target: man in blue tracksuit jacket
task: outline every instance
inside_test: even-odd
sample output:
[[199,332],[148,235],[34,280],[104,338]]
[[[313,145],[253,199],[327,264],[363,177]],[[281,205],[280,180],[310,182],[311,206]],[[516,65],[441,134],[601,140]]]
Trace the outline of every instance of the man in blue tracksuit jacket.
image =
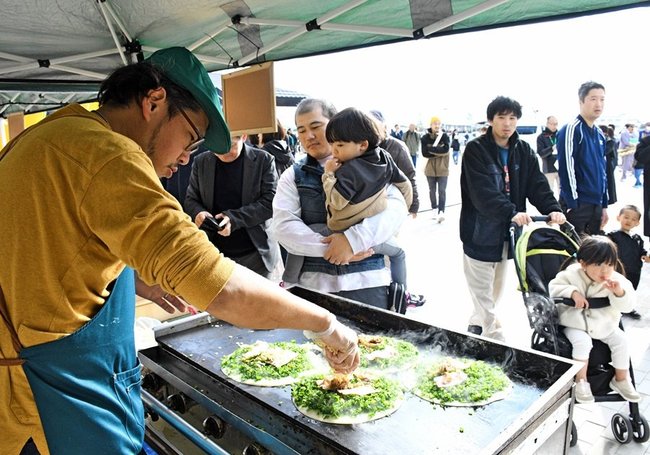
[[558,163],[560,182],[560,202],[569,222],[574,225],[578,234],[599,234],[608,220],[607,208],[608,202],[605,151],[606,140],[601,130],[594,123],[600,116],[604,107],[605,93],[604,85],[590,81],[581,85],[579,90],[580,112],[576,119],[561,128],[557,135]]

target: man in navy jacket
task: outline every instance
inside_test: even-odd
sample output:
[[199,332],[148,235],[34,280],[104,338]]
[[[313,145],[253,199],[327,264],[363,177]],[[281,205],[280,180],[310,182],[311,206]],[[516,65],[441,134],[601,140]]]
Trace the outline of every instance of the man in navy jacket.
[[558,151],[558,166],[560,177],[560,200],[568,220],[576,229],[579,234],[598,234],[607,223],[608,219],[607,208],[608,204],[607,181],[605,150],[606,139],[600,128],[595,123],[603,111],[605,98],[604,85],[590,81],[581,85],[579,90],[580,114],[570,123],[562,127],[558,133],[557,147]]

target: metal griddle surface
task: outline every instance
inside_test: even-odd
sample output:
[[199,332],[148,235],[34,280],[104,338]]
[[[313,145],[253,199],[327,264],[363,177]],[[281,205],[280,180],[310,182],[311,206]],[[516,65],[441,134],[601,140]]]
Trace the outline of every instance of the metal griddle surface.
[[[361,332],[399,336],[415,343],[423,354],[466,356],[496,363],[502,365],[514,385],[512,393],[505,399],[480,408],[445,408],[434,405],[406,391],[404,404],[392,415],[372,422],[355,425],[338,425],[322,423],[306,417],[298,411],[292,403],[290,387],[258,387],[239,383],[226,377],[220,369],[221,356],[232,353],[240,344],[248,344],[260,340],[271,342],[295,340],[299,343],[307,341],[299,331],[289,330],[256,331],[234,327],[222,321],[213,322],[187,330],[158,337],[160,348],[167,350],[211,377],[217,383],[224,383],[250,400],[250,406],[256,406],[289,419],[300,428],[299,432],[320,439],[326,438],[333,452],[365,454],[394,454],[407,449],[413,453],[456,452],[479,453],[509,432],[515,437],[529,422],[522,418],[523,412],[532,408],[539,408],[541,414],[557,397],[542,396],[572,365],[529,351],[521,351],[475,337],[433,327],[386,312],[346,301],[321,301],[306,290],[311,300],[333,311],[341,321]],[[276,429],[261,428],[282,440],[282,433],[292,428]],[[571,387],[568,379],[559,396]],[[410,373],[401,373],[403,378]]]

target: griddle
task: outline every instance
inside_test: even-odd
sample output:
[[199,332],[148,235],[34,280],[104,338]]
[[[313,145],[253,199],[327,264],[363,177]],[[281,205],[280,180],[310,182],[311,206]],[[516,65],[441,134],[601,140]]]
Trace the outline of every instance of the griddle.
[[393,313],[334,296],[295,286],[291,292],[331,311],[343,322],[359,332],[395,336],[413,342],[420,350],[423,357],[445,355],[467,357],[496,364],[502,367],[513,383],[513,390],[506,399],[479,408],[457,408],[436,406],[406,391],[403,406],[390,416],[368,423],[353,425],[336,425],[316,421],[298,412],[291,400],[290,387],[258,387],[239,383],[226,377],[220,369],[221,356],[232,353],[241,344],[248,344],[260,340],[269,342],[294,340],[300,343],[306,340],[299,330],[249,330],[236,327],[203,314],[168,329],[163,328],[155,333],[159,346],[141,352],[140,357],[145,367],[164,377],[192,398],[275,453],[324,454],[392,454],[408,451],[415,453],[506,453],[518,446],[550,415],[560,415],[568,434],[573,403],[571,398],[573,378],[578,368],[568,360],[534,351],[514,348],[485,338],[436,327]]

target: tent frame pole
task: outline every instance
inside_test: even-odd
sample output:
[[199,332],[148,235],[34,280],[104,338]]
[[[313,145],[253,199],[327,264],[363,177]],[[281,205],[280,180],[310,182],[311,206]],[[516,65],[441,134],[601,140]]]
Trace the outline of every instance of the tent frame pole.
[[[311,30],[305,23],[303,28],[299,28],[272,43],[262,47],[255,52],[243,57],[237,62],[238,66],[246,64],[262,56],[276,48],[304,34]],[[342,14],[355,8],[369,0],[354,0],[335,9],[316,19],[316,23],[319,25],[326,23]]]
[[422,29],[422,36],[427,37],[432,34],[449,27],[464,20],[494,8],[510,1],[511,0],[488,0],[484,2],[466,10],[436,22],[423,28]]

